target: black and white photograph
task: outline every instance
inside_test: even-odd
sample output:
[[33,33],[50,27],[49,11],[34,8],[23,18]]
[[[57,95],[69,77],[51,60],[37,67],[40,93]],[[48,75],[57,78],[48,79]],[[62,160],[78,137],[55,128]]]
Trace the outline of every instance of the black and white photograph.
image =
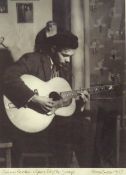
[[[27,168],[29,169],[34,168],[41,171],[42,174],[56,175],[59,174],[58,169],[62,170],[61,174],[68,175],[76,175],[76,170],[80,171],[80,175],[86,173],[85,170],[92,174],[104,173],[104,170],[109,173],[114,169],[117,173],[124,173],[126,166],[126,70],[125,47],[125,0],[40,0],[11,0],[8,5],[9,11],[6,16],[0,14],[0,114],[0,172],[5,173],[2,168],[10,171],[14,168]],[[0,0],[0,9],[4,1]],[[118,170],[124,168],[121,172]],[[56,167],[57,171],[53,171]],[[42,168],[47,168],[47,171]]]
[[0,0],[0,13],[8,13],[8,7],[7,0]]
[[33,21],[33,4],[31,3],[18,3],[16,4],[17,10],[17,22],[20,23],[32,23]]

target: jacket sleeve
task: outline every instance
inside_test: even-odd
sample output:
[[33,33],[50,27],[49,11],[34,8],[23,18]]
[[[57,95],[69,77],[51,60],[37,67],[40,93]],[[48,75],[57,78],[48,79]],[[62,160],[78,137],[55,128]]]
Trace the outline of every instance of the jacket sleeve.
[[20,60],[15,63],[14,64],[13,66],[9,67],[6,71],[4,75],[3,85],[4,93],[12,102],[15,106],[20,108],[20,107],[24,106],[27,102],[34,94],[34,93],[31,89],[27,87],[21,79],[21,75],[26,74],[31,74],[33,70],[33,64],[34,64],[27,54],[26,54],[20,58]]

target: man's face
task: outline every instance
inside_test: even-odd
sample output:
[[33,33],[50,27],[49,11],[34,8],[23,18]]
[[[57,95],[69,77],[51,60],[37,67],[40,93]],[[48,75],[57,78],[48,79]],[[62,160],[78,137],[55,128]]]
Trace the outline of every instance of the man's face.
[[57,34],[57,26],[54,22],[50,22],[46,27],[48,32],[56,32]]
[[70,57],[74,54],[75,50],[73,49],[64,49],[62,50],[57,52],[58,58],[58,60],[57,60],[60,67],[64,66],[65,64],[70,62]]

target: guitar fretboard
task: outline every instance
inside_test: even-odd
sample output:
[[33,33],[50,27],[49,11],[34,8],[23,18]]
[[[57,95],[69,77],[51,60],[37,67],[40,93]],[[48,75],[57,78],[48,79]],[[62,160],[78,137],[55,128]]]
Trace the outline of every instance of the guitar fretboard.
[[69,91],[61,92],[60,94],[64,99],[66,97],[71,98],[75,98],[80,94],[84,92],[85,90],[89,92],[90,94],[91,95],[96,94],[94,95],[105,92],[109,93],[107,92],[112,92],[115,88],[121,86],[118,84],[114,85],[107,85],[97,86],[89,88],[86,89],[86,88],[81,89],[77,90]]

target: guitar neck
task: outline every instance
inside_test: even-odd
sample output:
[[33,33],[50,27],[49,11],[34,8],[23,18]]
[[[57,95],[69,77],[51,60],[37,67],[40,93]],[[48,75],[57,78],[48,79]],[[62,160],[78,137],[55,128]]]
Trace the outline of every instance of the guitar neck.
[[82,89],[69,91],[61,92],[61,95],[64,99],[65,97],[70,98],[75,98],[81,94],[82,92],[83,94],[85,90],[89,92],[91,94],[89,95],[98,94],[104,92],[104,93],[107,92],[112,92],[115,88],[116,86],[120,86],[118,84],[116,85],[105,85],[92,87],[85,89],[87,88],[84,88]]

